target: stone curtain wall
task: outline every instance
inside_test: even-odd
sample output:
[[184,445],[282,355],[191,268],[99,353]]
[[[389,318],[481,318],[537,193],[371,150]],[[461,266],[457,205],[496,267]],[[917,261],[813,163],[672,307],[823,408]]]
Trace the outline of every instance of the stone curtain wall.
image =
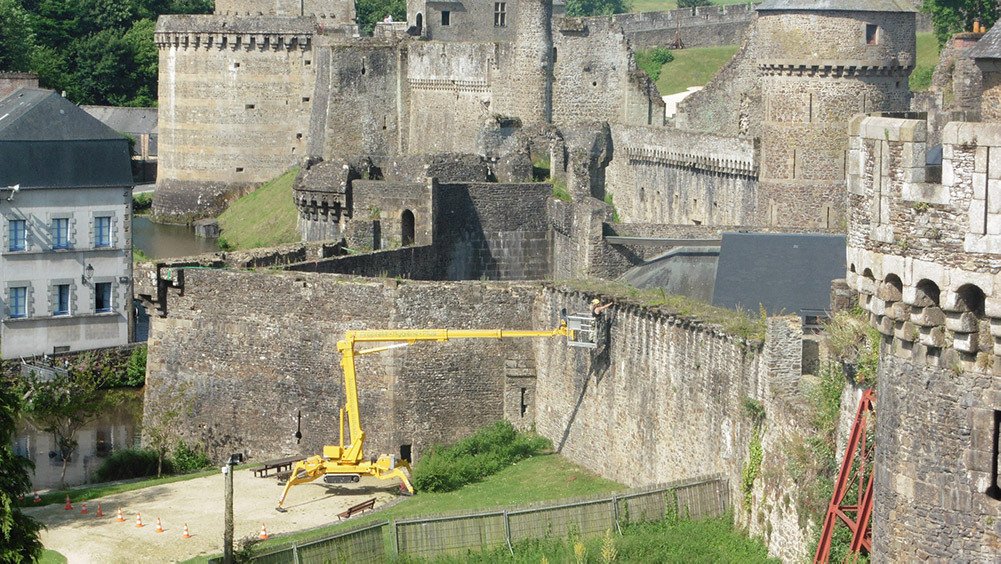
[[401,103],[401,77],[406,70],[406,50],[392,41],[371,39],[364,41],[352,40],[317,49],[317,59],[324,65],[318,67],[314,110],[309,134],[319,139],[310,139],[310,154],[320,154],[315,148],[322,148],[322,156],[328,160],[359,155],[395,155],[401,150],[400,125],[406,123],[405,105]]
[[[320,274],[186,270],[182,289],[170,289],[168,315],[151,319],[146,397],[162,392],[164,387],[179,383],[189,386],[192,411],[180,433],[188,442],[203,442],[214,461],[234,452],[245,452],[254,460],[313,454],[338,440],[338,410],[344,403],[343,377],[335,344],[347,329],[405,328],[550,328],[556,318],[532,326],[537,289],[525,284],[429,283],[352,279]],[[360,407],[368,454],[399,453],[400,445],[411,444],[417,458],[435,443],[457,440],[507,414],[521,423],[520,387],[535,388],[529,369],[517,369],[535,356],[531,340],[482,339],[420,344],[357,359]],[[302,411],[302,444],[295,443],[297,409]],[[517,388],[519,405],[504,405],[511,388]]]
[[433,241],[446,257],[447,265],[446,278],[452,280],[489,279],[512,280],[541,280],[551,275],[552,252],[548,230],[547,203],[551,196],[552,186],[547,183],[520,184],[470,183],[466,184],[439,184],[432,188],[435,215]]
[[410,111],[407,126],[407,145],[412,153],[454,152],[475,153],[477,135],[481,122],[492,113],[499,111],[493,104],[495,82],[506,66],[512,63],[509,45],[489,43],[462,43],[412,42],[407,45],[408,68],[405,79]]
[[612,16],[613,22],[621,26],[634,49],[644,50],[656,47],[667,47],[673,42],[680,25],[680,36],[687,48],[733,45],[739,44],[755,13],[755,5],[749,3],[721,6],[703,6],[694,8],[655,12],[617,14]]
[[317,20],[330,25],[349,24],[354,22],[355,12],[353,2],[342,0],[271,0],[266,3],[259,0],[220,0],[215,3],[214,11],[215,15],[228,16],[257,16],[261,15],[286,17],[303,16],[316,16]]
[[[764,437],[775,444],[764,455],[782,457],[781,438],[794,417],[802,351],[800,320],[797,316],[770,320],[767,343],[743,341],[695,320],[679,318],[662,311],[618,303],[609,310],[608,348],[592,350],[567,347],[563,341],[537,341],[536,429],[551,440],[565,457],[605,477],[636,487],[703,473],[720,473],[728,477],[732,499],[742,500],[741,475],[752,434],[752,422],[742,406],[745,396],[761,401],[768,417]],[[591,296],[546,287],[543,293],[535,324],[551,318],[561,310],[584,311]],[[789,518],[772,535],[771,554],[795,554],[807,544],[791,508]],[[753,498],[752,517],[763,508],[781,513],[777,499],[783,492],[765,491],[760,484]],[[754,529],[764,536],[763,523],[757,523]],[[793,538],[799,542],[782,547]]]
[[[403,232],[402,219],[405,212],[409,211],[413,217],[414,239],[413,243],[419,245],[430,245],[432,241],[432,212],[431,191],[429,183],[408,183],[400,182],[353,180],[352,184],[353,216],[348,223],[347,244],[350,248],[363,249],[377,249],[396,248],[402,245]],[[355,232],[354,227],[360,224],[366,227],[367,237],[354,237]]]
[[756,200],[758,151],[751,139],[738,139],[681,131],[671,128],[617,125],[612,128],[614,156],[607,171],[608,191],[612,193],[617,210],[624,221],[635,222],[716,225],[752,225]]
[[155,37],[159,52],[159,171],[153,209],[155,215],[179,220],[220,213],[229,200],[282,173],[295,164],[305,151],[314,82],[312,40],[315,23],[312,18],[228,18],[221,16],[164,16],[158,20]]
[[995,561],[1001,549],[1000,502],[986,495],[991,469],[994,410],[1001,409],[1001,388],[997,377],[946,368],[937,368],[897,358],[886,350],[880,360],[876,451],[873,526],[873,559],[881,561]]

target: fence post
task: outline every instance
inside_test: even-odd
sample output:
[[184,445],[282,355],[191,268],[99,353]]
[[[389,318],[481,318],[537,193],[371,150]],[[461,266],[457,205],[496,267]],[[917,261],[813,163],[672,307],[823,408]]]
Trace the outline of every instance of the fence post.
[[622,535],[621,527],[619,521],[619,511],[617,497],[614,492],[612,495],[613,519],[617,531],[620,536]]
[[505,535],[510,554],[514,556],[512,543],[511,539],[510,524],[508,512],[505,510],[503,514],[505,529]]
[[297,544],[293,543],[292,549],[293,555],[293,563],[295,564],[299,564],[299,560],[297,550]]
[[391,544],[393,552],[393,562],[396,562],[399,552],[398,542],[397,535],[397,529],[395,519],[391,519],[389,523],[391,538]]

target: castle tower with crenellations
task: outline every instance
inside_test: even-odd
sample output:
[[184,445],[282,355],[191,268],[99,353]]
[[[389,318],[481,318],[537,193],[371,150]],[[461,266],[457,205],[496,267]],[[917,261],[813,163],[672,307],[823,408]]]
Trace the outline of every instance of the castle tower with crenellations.
[[520,117],[526,127],[548,123],[552,120],[552,75],[553,69],[552,0],[519,0],[519,18],[514,45],[514,50],[506,80],[505,89],[509,89],[509,94],[502,99],[501,111]]
[[761,166],[757,200],[758,221],[764,225],[839,228],[843,223],[843,203],[848,121],[855,113],[879,111],[907,111],[910,98],[908,78],[915,61],[915,11],[912,3],[902,0],[767,0],[758,6],[756,63],[760,78],[762,113],[760,128]]

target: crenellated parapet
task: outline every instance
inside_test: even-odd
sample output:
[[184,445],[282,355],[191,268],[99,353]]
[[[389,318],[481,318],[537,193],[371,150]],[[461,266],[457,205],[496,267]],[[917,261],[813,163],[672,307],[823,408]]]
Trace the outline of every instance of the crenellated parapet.
[[848,284],[859,293],[861,306],[869,312],[872,325],[894,343],[893,352],[899,356],[953,368],[961,362],[963,370],[980,371],[999,364],[993,359],[1001,353],[1001,210],[1001,123],[948,123],[943,131],[941,160],[929,158],[926,120],[875,116],[859,116],[851,122],[851,145],[848,157]]
[[766,61],[758,60],[758,69],[761,76],[774,77],[784,76],[789,77],[838,78],[896,77],[900,76],[908,77],[914,66],[874,64],[862,61],[814,61],[806,62],[794,60],[788,61]]
[[733,158],[733,155],[716,155],[708,154],[695,150],[685,150],[681,148],[669,147],[662,148],[626,146],[623,151],[625,156],[631,163],[640,164],[670,166],[690,168],[711,172],[744,176],[749,177],[756,177],[758,169],[757,164],[752,156],[748,159]]
[[242,18],[226,16],[204,16],[173,15],[159,17],[153,39],[160,50],[171,47],[185,49],[264,51],[269,50],[310,50],[312,39],[318,28],[315,19],[311,17],[268,17]]

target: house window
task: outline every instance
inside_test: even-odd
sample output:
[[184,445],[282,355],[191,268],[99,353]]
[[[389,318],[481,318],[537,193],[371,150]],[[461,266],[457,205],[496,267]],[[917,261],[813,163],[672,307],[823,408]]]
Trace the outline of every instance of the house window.
[[871,45],[877,44],[878,37],[877,30],[877,25],[873,24],[866,24],[866,43]]
[[109,312],[112,310],[111,295],[111,282],[106,282],[104,283],[97,283],[94,285],[95,289],[95,312]]
[[506,27],[506,2],[494,2],[494,23],[495,27]]
[[444,9],[441,13],[441,25],[444,26],[449,26],[450,24],[450,11]]
[[67,284],[61,284],[55,286],[55,307],[53,313],[55,315],[65,315],[69,314],[70,306],[70,286]]
[[95,217],[95,236],[94,247],[110,247],[111,216]]
[[69,247],[68,238],[68,232],[69,220],[65,218],[57,218],[53,220],[52,231],[52,245],[54,249],[65,249]]
[[9,221],[9,251],[24,251],[26,248],[26,221],[22,219],[13,219]]
[[9,294],[10,318],[21,318],[26,317],[26,307],[27,287],[10,287]]

